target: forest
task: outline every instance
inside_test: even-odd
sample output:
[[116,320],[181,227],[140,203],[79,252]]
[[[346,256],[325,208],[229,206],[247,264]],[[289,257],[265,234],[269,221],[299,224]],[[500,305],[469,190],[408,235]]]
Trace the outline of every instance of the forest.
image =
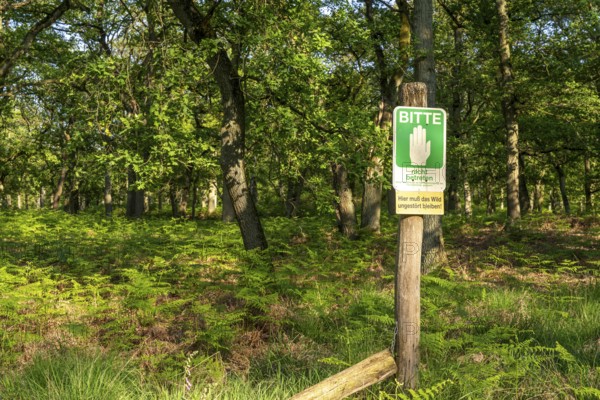
[[419,383],[409,388],[391,377],[352,395],[361,399],[600,399],[600,207],[600,3],[596,0],[165,0],[0,0],[0,399],[285,399],[395,344],[395,280],[400,217],[391,214],[393,110],[407,102],[403,87],[423,83],[424,106],[446,110],[444,215],[425,215],[421,253]]

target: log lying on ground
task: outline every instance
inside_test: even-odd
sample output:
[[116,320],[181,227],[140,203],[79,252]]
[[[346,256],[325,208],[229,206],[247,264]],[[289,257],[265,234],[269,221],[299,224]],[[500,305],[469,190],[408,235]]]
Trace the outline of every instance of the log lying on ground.
[[360,362],[293,396],[290,400],[337,400],[345,398],[376,383],[380,382],[395,374],[397,370],[396,364],[394,358],[389,350],[385,350],[375,354]]

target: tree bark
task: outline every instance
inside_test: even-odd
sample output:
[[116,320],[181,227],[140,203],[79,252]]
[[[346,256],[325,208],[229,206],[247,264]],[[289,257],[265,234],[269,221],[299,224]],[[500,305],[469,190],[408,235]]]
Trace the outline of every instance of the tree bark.
[[179,216],[179,210],[177,198],[177,191],[175,185],[171,183],[169,186],[169,201],[171,206],[172,216],[174,218],[178,218]]
[[39,196],[38,207],[41,209],[43,209],[45,205],[46,193],[45,187],[41,186],[39,192]]
[[304,186],[304,177],[300,176],[299,177],[289,178],[288,182],[287,189],[285,196],[285,200],[286,218],[294,218],[298,215],[298,211],[300,206],[300,202],[301,196]]
[[112,183],[110,173],[107,171],[105,174],[104,197],[105,216],[108,218],[112,217],[113,206],[112,199]]
[[347,170],[342,164],[334,163],[332,165],[333,179],[333,187],[335,192],[336,198],[334,205],[336,212],[336,218],[339,231],[345,236],[351,239],[355,239],[357,236],[355,209],[353,201],[353,197],[352,190],[349,183]]
[[[60,202],[64,189],[65,182],[67,177],[68,168],[66,164],[62,166],[61,170],[55,191],[52,197],[52,209],[56,210],[60,207]],[[67,163],[66,162],[66,157],[63,157],[63,162]]]
[[234,210],[231,198],[228,190],[224,184],[223,188],[222,199],[222,221],[226,223],[230,223],[235,222],[236,218],[235,210]]
[[472,193],[471,188],[469,182],[465,179],[463,182],[464,204],[465,203],[464,211],[465,215],[467,218],[471,218],[473,213],[472,206]]
[[[415,75],[417,81],[425,83],[427,92],[425,104],[415,104],[412,106],[429,107],[435,107],[436,103],[436,87],[435,64],[433,49],[433,0],[415,0],[414,5],[413,24],[416,37],[415,44]],[[447,256],[444,248],[442,228],[442,215],[425,215],[423,219],[424,228],[422,254],[422,273],[427,274],[433,266],[447,263]]]
[[[241,233],[245,249],[263,249],[267,248],[267,242],[257,210],[248,186],[244,157],[245,149],[245,99],[237,69],[225,49],[221,48],[206,59],[220,92],[223,115],[221,131],[221,150],[220,163],[224,178],[226,188],[229,193]],[[217,36],[211,25],[212,12],[203,16],[192,0],[167,0],[175,15],[185,27],[190,38],[198,45],[203,41]]]
[[525,172],[526,171],[525,164],[524,156],[519,152],[519,203],[522,216],[523,215],[530,211],[531,205],[531,201],[529,193],[527,186]]
[[216,213],[218,199],[217,182],[216,180],[209,180],[209,186],[207,196],[207,216],[212,216]]
[[544,189],[543,184],[541,178],[536,181],[534,192],[533,206],[533,210],[539,213],[543,212],[542,211],[544,196]]
[[570,214],[571,210],[570,209],[570,205],[566,189],[566,176],[562,167],[559,163],[554,165],[559,181],[559,187],[563,206],[566,214]]
[[593,211],[592,194],[592,188],[591,165],[591,160],[589,154],[586,152],[584,156],[584,185],[585,207],[585,211],[589,213]]
[[184,178],[184,184],[180,191],[180,199],[178,207],[178,214],[180,217],[187,218],[187,212],[189,196],[191,182],[188,173]]
[[509,20],[506,0],[496,0],[496,5],[499,22],[499,30],[500,78],[499,85],[501,90],[503,115],[506,134],[507,166],[507,180],[506,184],[507,206],[507,224],[510,225],[521,217],[519,198],[519,153],[518,144],[519,127],[517,119],[517,100],[515,92],[513,73],[511,62],[509,31]]
[[129,166],[128,171],[128,186],[127,199],[126,216],[130,218],[140,218],[144,213],[144,199],[145,195],[143,190],[137,188],[137,175],[134,170],[132,166]]

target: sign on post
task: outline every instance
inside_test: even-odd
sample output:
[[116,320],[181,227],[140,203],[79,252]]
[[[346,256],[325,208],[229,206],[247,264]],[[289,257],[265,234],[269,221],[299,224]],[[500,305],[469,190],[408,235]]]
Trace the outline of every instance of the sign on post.
[[443,204],[443,192],[446,186],[446,112],[442,109],[399,106],[395,108],[393,118],[393,172],[392,183],[395,191],[395,214],[424,215],[440,215],[444,213]]

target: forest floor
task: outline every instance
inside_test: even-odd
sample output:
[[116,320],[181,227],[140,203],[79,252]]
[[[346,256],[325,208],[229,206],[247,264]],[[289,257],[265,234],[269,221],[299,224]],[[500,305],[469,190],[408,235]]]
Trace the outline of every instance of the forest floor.
[[[352,242],[339,236],[328,217],[309,217],[291,220],[273,217],[263,219],[270,247],[264,252],[244,252],[237,226],[210,219],[187,221],[153,217],[133,222],[117,216],[109,221],[91,212],[73,216],[59,212],[0,212],[0,399],[283,399],[391,345],[394,333],[393,282],[397,219],[385,216],[381,235],[362,233],[360,239]],[[373,386],[354,398],[383,399],[600,399],[600,217],[587,216],[527,215],[513,230],[505,231],[500,214],[466,220],[456,215],[443,218],[449,264],[422,278],[422,306],[420,392],[403,392],[392,380]]]

